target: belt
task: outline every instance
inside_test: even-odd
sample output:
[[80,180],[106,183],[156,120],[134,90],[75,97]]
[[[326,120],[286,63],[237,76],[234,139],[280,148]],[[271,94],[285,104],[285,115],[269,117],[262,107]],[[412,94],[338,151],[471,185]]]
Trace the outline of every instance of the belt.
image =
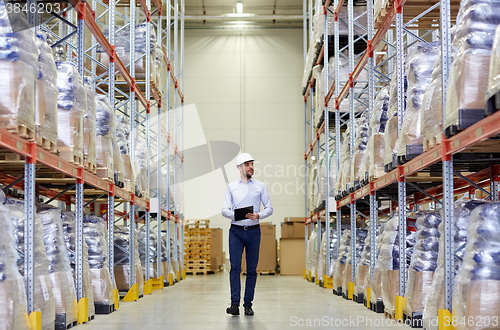
[[234,225],[234,224],[230,226],[232,227],[240,229],[240,228],[244,230],[248,230],[260,227],[260,224],[248,226],[244,226]]

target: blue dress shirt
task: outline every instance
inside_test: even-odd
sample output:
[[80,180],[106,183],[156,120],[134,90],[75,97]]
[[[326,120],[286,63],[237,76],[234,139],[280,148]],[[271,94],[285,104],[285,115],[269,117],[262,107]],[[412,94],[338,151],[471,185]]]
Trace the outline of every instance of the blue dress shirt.
[[[263,220],[273,214],[273,210],[268,192],[265,184],[252,178],[246,183],[241,179],[231,183],[227,186],[222,211],[223,216],[231,220],[231,224],[243,226],[249,226],[258,224],[259,220]],[[259,219],[254,220],[248,219],[237,221],[234,220],[234,209],[253,206],[254,212],[259,214]],[[264,210],[260,211],[260,204],[263,203]]]

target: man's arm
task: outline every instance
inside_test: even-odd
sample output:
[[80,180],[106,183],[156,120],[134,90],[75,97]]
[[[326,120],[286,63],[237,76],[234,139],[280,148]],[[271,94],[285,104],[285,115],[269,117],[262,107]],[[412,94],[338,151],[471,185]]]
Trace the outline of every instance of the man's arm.
[[262,220],[272,215],[273,213],[273,209],[267,188],[264,185],[261,191],[261,201],[264,207],[262,211],[258,213],[259,217],[259,220]]
[[224,199],[223,207],[221,212],[223,216],[229,219],[234,220],[234,213],[232,210],[232,199],[230,187],[228,184],[226,191]]

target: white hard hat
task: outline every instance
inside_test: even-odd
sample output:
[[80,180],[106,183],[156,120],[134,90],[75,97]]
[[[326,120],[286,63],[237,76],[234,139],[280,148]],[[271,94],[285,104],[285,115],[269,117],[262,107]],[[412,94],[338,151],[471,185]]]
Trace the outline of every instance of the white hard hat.
[[248,153],[242,153],[237,157],[236,161],[236,165],[238,166],[246,162],[250,161],[254,161],[254,158]]

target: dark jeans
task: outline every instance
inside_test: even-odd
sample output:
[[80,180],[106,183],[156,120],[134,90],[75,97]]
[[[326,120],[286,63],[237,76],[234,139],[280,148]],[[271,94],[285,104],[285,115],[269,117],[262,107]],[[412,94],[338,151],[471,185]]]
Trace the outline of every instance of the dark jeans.
[[242,227],[232,225],[229,231],[229,248],[231,267],[230,274],[231,296],[231,302],[240,306],[241,285],[240,280],[242,254],[244,247],[246,252],[246,264],[247,270],[244,300],[244,306],[252,306],[257,276],[256,268],[258,263],[261,234],[260,226],[246,230]]

